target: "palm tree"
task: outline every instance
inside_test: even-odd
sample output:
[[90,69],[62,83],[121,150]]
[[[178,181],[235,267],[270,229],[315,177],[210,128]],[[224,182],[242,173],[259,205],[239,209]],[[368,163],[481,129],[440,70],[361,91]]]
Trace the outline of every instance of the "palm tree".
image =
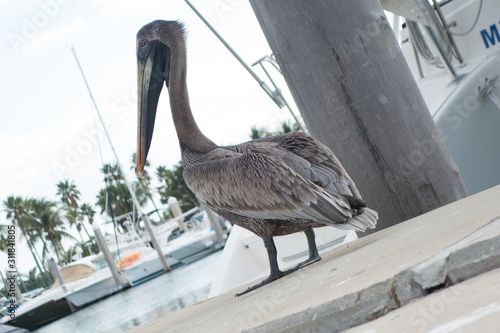
[[[45,261],[45,257],[47,250],[45,235],[43,231],[40,227],[37,221],[31,214],[29,211],[29,218],[31,222],[30,225],[32,226],[27,231],[28,236],[29,236],[32,243],[35,244],[37,240],[40,240],[42,244],[42,255],[41,257],[37,249],[34,245],[33,247],[36,255],[42,263],[46,273],[47,269]],[[26,205],[29,205],[28,201]]]
[[49,241],[55,251],[59,264],[61,261],[59,252],[64,251],[61,244],[61,239],[64,237],[74,239],[74,237],[65,231],[64,224],[59,214],[59,210],[55,209],[55,203],[43,199],[29,199],[30,214],[35,219],[38,224],[38,227],[45,233],[45,239]]
[[167,172],[170,171],[165,167],[167,166],[158,166],[156,172],[157,177],[161,180],[167,176]]
[[281,124],[281,129],[273,132],[263,128],[258,128],[255,126],[251,127],[250,137],[252,140],[271,136],[275,135],[288,133],[294,131],[300,131],[300,129],[299,125],[295,122],[292,126],[289,121],[284,120]]
[[117,183],[123,181],[123,176],[119,167],[117,163],[116,162],[113,164],[106,164],[102,167],[101,172],[108,178],[111,183]]
[[270,136],[271,134],[270,132],[264,129],[260,128],[260,129],[255,126],[254,125],[251,129],[250,138],[253,140]]
[[66,210],[66,212],[65,217],[68,222],[70,226],[70,227],[74,225],[80,237],[82,242],[84,242],[84,240],[81,233],[81,225],[78,221],[79,215],[78,213],[75,209],[71,208],[70,208]]
[[174,166],[172,170],[168,170],[163,166],[159,166],[157,169],[156,174],[160,180],[164,184],[156,189],[160,195],[160,201],[164,204],[168,203],[168,199],[171,197],[175,197],[179,202],[180,207],[184,212],[200,205],[196,197],[186,184],[182,175],[183,173],[183,166],[181,161],[178,164]]
[[47,279],[40,265],[40,262],[36,255],[36,248],[34,245],[34,239],[31,235],[36,228],[36,222],[29,215],[26,202],[20,197],[9,196],[6,200],[3,201],[4,210],[6,213],[6,218],[11,219],[12,223],[16,225],[21,230],[21,234],[27,242],[28,247],[41,274],[47,287],[49,286]]
[[34,267],[28,272],[27,276],[26,274],[21,274],[28,279],[24,282],[27,290],[32,290],[43,286],[41,276],[36,274],[37,269],[38,268]]
[[87,217],[87,219],[88,223],[92,226],[95,213],[96,213],[90,204],[85,203],[80,206],[79,215],[81,219],[81,224],[90,240],[92,238],[87,230],[84,223],[83,222],[83,217]]
[[[6,238],[4,234],[1,234],[0,237],[0,252],[3,252],[9,255],[9,251],[10,247],[9,244],[10,244],[8,239]],[[19,280],[21,282],[21,286],[25,293],[27,291],[26,287],[22,279],[20,277]],[[0,230],[2,231],[7,230],[7,227],[9,226],[4,225],[0,225]],[[14,262],[14,267],[17,271],[18,270],[16,265]],[[4,283],[5,285],[5,281],[4,279]]]
[[[148,198],[153,205],[161,222],[162,219],[161,215],[153,198],[153,193],[150,187],[151,183],[151,178],[146,168],[150,166],[149,161],[146,161],[145,168],[146,172],[145,173],[145,177],[141,178],[138,178],[138,181],[133,183],[133,187],[139,202],[143,206],[146,202]],[[135,168],[136,153],[133,153],[131,162],[133,163],[131,168]]]
[[95,211],[90,204],[86,203],[85,203],[80,206],[80,215],[87,217],[88,221],[88,222],[91,226],[93,223],[93,219],[96,212]]
[[281,131],[278,131],[277,134],[283,134],[295,131],[300,131],[300,128],[297,122],[296,122],[292,125],[291,126],[289,121],[283,121],[281,124],[282,128]]
[[49,240],[55,252],[59,262],[61,262],[60,257],[60,253],[64,250],[61,243],[62,238],[65,237],[75,239],[72,235],[64,231],[64,224],[59,215],[58,211],[50,211],[43,214],[40,218],[40,223],[46,235],[46,239]]
[[73,256],[76,254],[75,249],[77,245],[75,245],[66,251],[62,251],[61,256],[61,265],[64,265],[69,263],[73,261]]
[[[127,185],[126,185],[122,174],[116,163],[112,164],[105,164],[101,170],[103,172],[107,186],[99,191],[97,198],[97,204],[101,209],[102,214],[107,208],[111,207],[115,216],[118,216],[133,211],[133,201]],[[144,205],[148,199],[148,195],[150,178],[147,177],[142,183],[134,183],[132,187],[135,187],[135,194],[140,205]]]
[[26,277],[28,278],[26,282],[27,284],[31,284],[36,283],[38,279],[36,275],[36,267],[35,267],[30,270],[29,271],[27,276]]
[[[4,234],[1,234],[0,237],[0,252],[5,252],[7,255],[8,251],[8,240]],[[6,229],[4,225],[1,226],[2,232],[4,228],[5,229]]]
[[79,205],[78,206],[77,200],[79,200],[80,192],[76,187],[73,180],[72,182],[71,180],[71,184],[67,178],[64,182],[59,182],[57,185],[58,190],[57,195],[61,196],[61,200],[66,206],[71,207],[76,210],[77,210]]
[[115,184],[109,184],[107,188],[101,189],[97,197],[98,200],[96,204],[101,208],[101,215],[107,208],[111,207],[115,216],[121,215],[129,212],[133,210],[133,202],[128,188],[125,184],[121,183]]
[[65,216],[68,220],[70,226],[74,225],[83,241],[81,234],[82,227],[90,240],[89,233],[85,226],[82,222],[83,221],[80,213],[78,201],[80,198],[80,192],[77,188],[73,181],[69,182],[67,179],[63,182],[59,182],[57,185],[58,190],[57,195],[61,196],[61,200],[64,205],[67,212]]

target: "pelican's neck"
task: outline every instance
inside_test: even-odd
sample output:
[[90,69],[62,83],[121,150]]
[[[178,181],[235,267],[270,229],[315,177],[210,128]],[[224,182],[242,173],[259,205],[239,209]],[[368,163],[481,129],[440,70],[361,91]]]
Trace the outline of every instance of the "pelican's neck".
[[186,54],[185,45],[182,43],[172,50],[170,69],[169,93],[171,110],[174,123],[181,147],[185,147],[190,150],[201,153],[207,152],[217,147],[215,144],[202,133],[195,121],[191,111],[186,81]]

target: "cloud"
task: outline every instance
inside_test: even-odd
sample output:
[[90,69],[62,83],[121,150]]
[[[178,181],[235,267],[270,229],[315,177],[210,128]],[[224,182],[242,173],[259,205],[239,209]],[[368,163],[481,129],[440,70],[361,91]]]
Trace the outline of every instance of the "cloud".
[[[2,180],[3,187],[0,190],[0,198],[3,199],[10,195],[20,195],[33,193],[33,188],[29,188],[30,184],[34,187],[40,180],[40,169],[42,162],[44,153],[47,149],[47,145],[49,145],[55,140],[46,132],[42,131],[37,133],[26,133],[15,135],[8,133],[0,134],[1,149],[5,159],[5,163],[0,163],[0,173],[4,176]],[[13,189],[20,193],[12,193]]]
[[39,32],[33,39],[29,40],[25,47],[24,46],[24,51],[33,52],[54,43],[59,42],[67,38],[77,32],[85,30],[87,28],[87,24],[84,20],[80,18],[76,18],[72,23],[63,27],[58,29],[46,30]]
[[20,182],[28,182],[33,180],[37,178],[40,174],[39,170],[31,166],[26,166],[19,170],[16,180]]
[[114,0],[108,2],[105,8],[103,8],[103,12],[111,19],[123,18],[125,16],[135,16],[139,13],[147,13],[156,10],[165,6],[165,0],[157,0],[143,1],[139,2],[135,0]]

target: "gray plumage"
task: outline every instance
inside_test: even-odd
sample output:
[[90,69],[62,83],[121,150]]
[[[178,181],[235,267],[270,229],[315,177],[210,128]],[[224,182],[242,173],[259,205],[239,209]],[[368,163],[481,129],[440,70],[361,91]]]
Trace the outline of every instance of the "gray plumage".
[[183,150],[184,174],[185,181],[198,198],[218,214],[264,238],[283,235],[303,231],[309,227],[333,226],[342,229],[355,229],[361,231],[375,227],[377,215],[373,210],[366,208],[354,184],[332,152],[322,143],[308,135],[300,132],[286,134],[250,141],[236,146],[218,147],[206,154],[196,154],[189,150]]
[[[137,168],[138,174],[142,174],[151,141],[157,104],[164,81],[169,90],[171,112],[179,140],[184,168],[184,178],[188,186],[196,195],[198,199],[224,218],[253,232],[264,240],[270,263],[271,273],[268,278],[242,293],[246,293],[320,259],[315,243],[312,228],[330,226],[342,229],[353,229],[361,231],[376,227],[378,213],[367,207],[354,183],[331,150],[319,141],[304,133],[296,132],[254,140],[238,145],[222,147],[216,145],[201,132],[194,119],[190,107],[186,81],[186,50],[183,25],[172,21],[155,21],[141,28],[137,36],[138,77],[139,87],[139,110]],[[309,248],[309,259],[290,270],[283,272],[278,268],[273,237],[305,231]]]

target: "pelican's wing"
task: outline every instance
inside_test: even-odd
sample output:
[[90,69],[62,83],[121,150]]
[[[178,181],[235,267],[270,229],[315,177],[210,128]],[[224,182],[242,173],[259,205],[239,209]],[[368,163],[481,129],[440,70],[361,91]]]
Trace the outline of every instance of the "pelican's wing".
[[301,174],[306,179],[331,192],[336,192],[345,195],[353,196],[361,200],[363,200],[355,184],[346,171],[338,159],[328,147],[314,138],[302,132],[293,132],[286,134],[263,138],[243,144],[242,146],[249,145],[256,141],[261,142],[274,142],[281,146],[282,148],[298,158],[302,158],[303,162],[290,164],[293,169]]
[[271,142],[255,142],[251,145],[247,142],[244,147],[230,150],[223,148],[219,148],[213,151],[201,162],[186,166],[184,170],[184,177],[187,184],[199,199],[215,210],[227,211],[247,217],[258,219],[304,219],[313,220],[328,225],[345,222],[352,214],[351,208],[347,199],[340,194],[327,191],[302,176],[293,169],[308,168],[311,164],[300,157],[288,152],[275,143]]

